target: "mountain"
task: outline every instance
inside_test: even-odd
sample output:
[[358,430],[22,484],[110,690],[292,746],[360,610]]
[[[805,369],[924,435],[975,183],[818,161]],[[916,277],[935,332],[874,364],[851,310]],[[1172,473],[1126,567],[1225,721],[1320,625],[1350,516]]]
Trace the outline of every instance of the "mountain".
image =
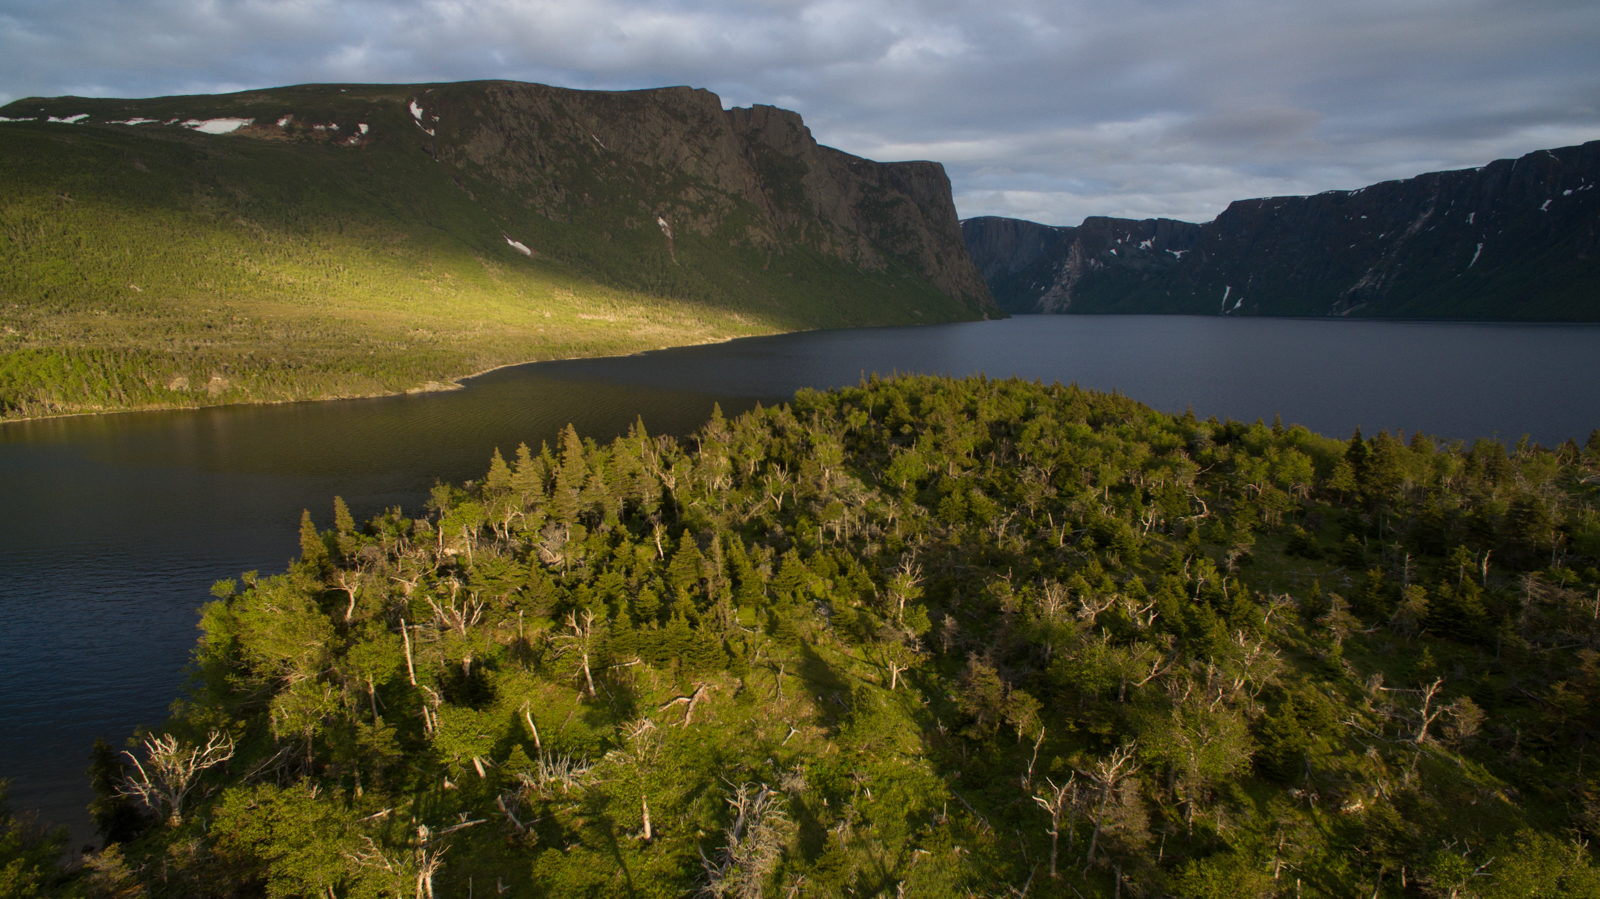
[[1093,217],[1074,229],[990,217],[966,219],[961,226],[970,251],[1002,308],[1015,312],[1181,313],[1553,321],[1600,321],[1600,145],[1599,141],[1494,162],[1481,168],[1432,173],[1355,190],[1234,202],[1213,221],[1200,225],[1163,219],[1139,221]]
[[31,98],[0,111],[0,415],[380,393],[431,387],[489,367],[538,359],[623,352],[795,329],[976,319],[1000,314],[965,251],[944,170],[933,162],[878,163],[818,145],[797,114],[765,106],[726,110],[714,93],[686,88],[598,93],[507,81],[428,85],[311,85],[222,95],[143,99]]

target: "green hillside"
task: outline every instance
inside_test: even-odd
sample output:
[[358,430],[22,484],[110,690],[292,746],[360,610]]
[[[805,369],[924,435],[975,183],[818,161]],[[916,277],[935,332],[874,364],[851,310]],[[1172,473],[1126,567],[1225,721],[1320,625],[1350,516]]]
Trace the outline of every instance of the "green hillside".
[[20,888],[74,895],[678,897],[1406,897],[1599,897],[1600,780],[1586,751],[1600,731],[1598,433],[1583,447],[1438,446],[1426,437],[1327,439],[1304,430],[1164,415],[1116,395],[1012,381],[883,380],[708,424],[688,447],[637,431],[602,448],[567,430],[558,447],[494,457],[480,483],[436,489],[429,513],[412,520],[395,510],[359,527],[340,503],[301,524],[302,558],[282,576],[221,582],[204,614],[191,695],[124,755],[97,749],[95,818],[110,846],[73,874],[50,870],[48,837],[0,825],[0,865]]
[[[854,222],[827,230],[804,186],[791,190],[793,215],[780,221],[767,197],[784,193],[779,179],[751,180],[743,193],[693,174],[660,153],[707,129],[672,117],[675,102],[730,121],[711,95],[683,90],[613,95],[528,85],[311,86],[224,96],[144,100],[24,99],[1,110],[0,179],[0,417],[109,409],[362,395],[435,387],[476,371],[514,362],[615,353],[804,328],[943,321],[983,316],[986,290],[966,297],[930,273],[929,262]],[[546,116],[524,146],[483,151],[485,136],[512,133],[494,97],[518,98],[535,89],[571,106]],[[616,105],[626,99],[677,124],[646,135],[653,152],[601,150],[599,137],[573,141],[571,131],[639,127],[642,117]],[[939,218],[938,201],[868,184],[853,187],[871,199]],[[181,124],[224,118],[252,120],[230,134],[207,134]],[[444,124],[410,112],[419,96],[444,114]],[[849,258],[835,232],[852,237],[873,255]]]

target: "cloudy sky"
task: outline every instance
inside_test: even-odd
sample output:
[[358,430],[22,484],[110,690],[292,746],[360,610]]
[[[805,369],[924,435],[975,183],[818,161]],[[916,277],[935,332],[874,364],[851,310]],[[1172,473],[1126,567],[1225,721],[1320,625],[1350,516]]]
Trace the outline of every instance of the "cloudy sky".
[[0,0],[0,103],[32,95],[142,96],[222,91],[320,81],[399,82],[506,78],[612,90],[686,83],[714,90],[728,106],[766,103],[799,110],[821,142],[875,159],[929,158],[947,164],[961,216],[1000,214],[1071,226],[1089,214],[1210,220],[1232,199],[1347,188],[1600,138],[1600,3],[1591,0],[787,0],[398,0]]

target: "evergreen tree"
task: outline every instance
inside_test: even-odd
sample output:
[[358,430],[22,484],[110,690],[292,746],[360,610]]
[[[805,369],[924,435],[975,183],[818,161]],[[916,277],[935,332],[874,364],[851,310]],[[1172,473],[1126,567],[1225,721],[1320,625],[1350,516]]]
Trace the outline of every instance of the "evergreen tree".
[[125,792],[127,771],[120,755],[102,739],[97,738],[91,752],[89,772],[90,785],[95,795],[89,806],[90,817],[102,839],[102,847],[134,840],[149,824],[136,804]]
[[513,491],[520,495],[525,506],[538,497],[542,497],[545,491],[546,469],[543,460],[534,458],[526,443],[518,445],[517,458],[510,486]]
[[335,532],[342,537],[347,537],[356,533],[356,525],[348,507],[342,497],[334,496]]
[[1371,452],[1358,427],[1353,433],[1343,459],[1349,464],[1352,475],[1357,488],[1364,491],[1368,488],[1369,464]]
[[556,520],[569,523],[576,522],[582,506],[581,491],[587,479],[584,448],[574,428],[569,423],[561,435],[562,449],[561,460],[556,472],[552,502],[553,510]]
[[[489,470],[485,479],[485,487],[489,492],[498,494],[511,490],[513,486],[513,474],[497,447],[494,451],[491,460]],[[525,443],[520,449],[525,453],[526,449]]]
[[308,510],[303,510],[300,526],[300,544],[301,550],[300,565],[319,576],[331,569],[329,547],[315,527]]
[[633,599],[633,605],[634,615],[643,627],[652,625],[658,621],[660,612],[660,603],[657,594],[647,585],[639,590]]
[[678,545],[671,558],[666,574],[667,582],[679,600],[693,601],[702,598],[701,587],[705,560],[694,538],[686,529],[681,533]]

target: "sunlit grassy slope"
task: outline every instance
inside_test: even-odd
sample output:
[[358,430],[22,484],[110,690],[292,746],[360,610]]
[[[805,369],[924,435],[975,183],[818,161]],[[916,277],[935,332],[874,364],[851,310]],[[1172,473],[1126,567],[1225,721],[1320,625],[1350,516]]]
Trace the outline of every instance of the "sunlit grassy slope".
[[[902,263],[867,272],[794,241],[777,251],[748,245],[737,237],[759,213],[726,196],[712,197],[727,209],[718,228],[680,229],[669,246],[655,222],[628,206],[637,182],[672,173],[618,172],[615,160],[565,157],[556,170],[573,202],[563,210],[533,210],[503,183],[443,165],[405,102],[417,89],[316,86],[240,95],[149,100],[24,100],[0,110],[8,118],[89,115],[80,123],[0,122],[0,417],[223,402],[292,400],[428,389],[494,366],[543,359],[619,353],[802,328],[921,322],[975,317]],[[258,123],[230,135],[209,135],[160,120],[248,117]],[[113,124],[138,116],[158,123]]]

